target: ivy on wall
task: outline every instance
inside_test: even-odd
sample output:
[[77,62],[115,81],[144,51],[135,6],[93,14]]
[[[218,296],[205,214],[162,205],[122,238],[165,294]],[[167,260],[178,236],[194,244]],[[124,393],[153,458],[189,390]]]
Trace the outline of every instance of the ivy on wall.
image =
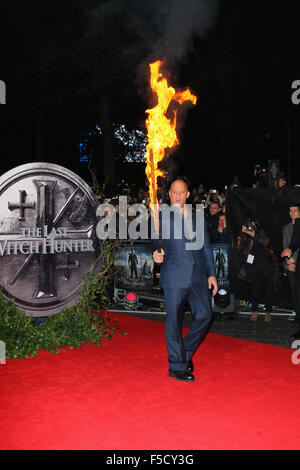
[[36,355],[40,349],[46,350],[52,353],[58,353],[61,347],[69,346],[77,348],[85,344],[91,344],[96,345],[108,343],[103,341],[112,339],[117,330],[126,335],[118,325],[117,320],[113,320],[107,312],[110,299],[108,293],[108,287],[114,276],[114,255],[118,245],[109,241],[100,241],[100,254],[91,271],[87,274],[82,283],[81,294],[77,303],[73,307],[64,307],[60,313],[47,317],[44,322],[36,327],[36,318],[26,316],[22,310],[16,306],[13,299],[6,301],[1,288],[0,295],[0,340],[4,341],[6,349],[6,358],[27,358]]

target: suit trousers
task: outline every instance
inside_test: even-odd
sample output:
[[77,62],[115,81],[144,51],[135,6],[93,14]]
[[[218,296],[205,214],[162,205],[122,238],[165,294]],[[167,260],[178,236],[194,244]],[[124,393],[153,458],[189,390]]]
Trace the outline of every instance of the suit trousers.
[[[212,314],[211,300],[208,285],[207,279],[201,279],[194,266],[191,282],[188,288],[164,288],[165,303],[167,316],[165,325],[166,335],[166,341],[168,353],[169,369],[178,371],[186,369],[187,363],[187,358],[191,358],[197,347],[204,336],[211,320]],[[182,336],[182,321],[183,311],[187,301],[191,309],[193,320],[189,331],[185,337]]]
[[285,272],[287,276],[290,288],[290,291],[294,309],[296,302],[296,273],[294,272],[292,272],[287,269],[285,269]]

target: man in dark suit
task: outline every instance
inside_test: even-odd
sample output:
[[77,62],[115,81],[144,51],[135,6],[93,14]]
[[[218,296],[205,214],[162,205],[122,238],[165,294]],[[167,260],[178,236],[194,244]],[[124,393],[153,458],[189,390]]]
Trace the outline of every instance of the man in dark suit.
[[[300,258],[298,254],[296,263],[295,282],[295,290],[296,312],[296,317],[295,321],[298,325],[298,329],[291,337],[291,339],[300,339]],[[294,224],[294,228],[291,241],[289,247],[282,252],[281,256],[287,258],[287,263],[292,260],[292,256],[300,247],[300,218],[296,218]]]
[[[300,217],[300,209],[298,203],[291,203],[289,207],[289,214],[292,221],[288,224],[284,225],[282,233],[283,250],[289,247],[292,239],[294,228],[295,220]],[[290,258],[285,260],[284,265],[284,269],[289,281],[293,304],[293,309],[296,303],[296,265],[298,253],[299,250],[295,251]],[[296,317],[294,321],[300,326],[300,311]]]
[[[154,251],[153,258],[156,263],[162,263],[160,274],[160,285],[164,291],[167,316],[166,323],[166,340],[168,352],[169,368],[169,376],[174,377],[179,380],[189,382],[194,381],[192,356],[206,332],[210,322],[212,313],[209,289],[213,288],[213,296],[218,290],[213,252],[210,246],[210,238],[203,215],[201,227],[196,224],[197,219],[195,211],[188,213],[185,203],[189,195],[188,187],[184,179],[177,179],[171,185],[169,193],[171,205],[174,211],[169,220],[170,235],[168,239],[163,236],[161,252]],[[175,237],[175,218],[181,219],[183,226],[190,213],[191,214],[193,233],[203,230],[203,246],[197,249],[187,249],[187,244],[194,238],[191,232],[186,236],[184,232],[181,238]],[[183,338],[182,333],[182,314],[186,302],[190,304],[193,320],[189,333]],[[160,216],[160,232],[164,233],[164,219]]]

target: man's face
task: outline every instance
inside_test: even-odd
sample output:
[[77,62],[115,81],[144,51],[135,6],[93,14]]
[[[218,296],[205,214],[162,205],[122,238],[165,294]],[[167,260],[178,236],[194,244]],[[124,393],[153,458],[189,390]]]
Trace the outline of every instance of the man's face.
[[295,219],[300,217],[300,212],[298,208],[299,207],[290,207],[289,214],[292,220],[296,220]]
[[178,180],[173,182],[170,189],[169,194],[171,205],[175,205],[181,208],[183,208],[186,201],[190,194],[188,190],[187,185],[182,181]]
[[213,215],[214,215],[219,212],[220,209],[218,204],[211,204],[210,207],[210,214]]
[[286,181],[282,178],[280,178],[279,181],[278,185],[280,189],[281,188],[283,187],[286,186]]

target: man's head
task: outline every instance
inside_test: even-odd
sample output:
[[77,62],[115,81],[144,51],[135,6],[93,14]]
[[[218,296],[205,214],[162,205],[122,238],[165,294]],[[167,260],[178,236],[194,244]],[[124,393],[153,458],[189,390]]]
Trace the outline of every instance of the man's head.
[[299,203],[292,203],[289,207],[289,214],[293,222],[296,219],[300,217],[300,207]]
[[116,212],[119,212],[119,199],[115,198],[111,199],[110,203],[114,208]]
[[170,187],[169,194],[171,205],[175,205],[181,208],[183,208],[186,201],[190,194],[188,190],[188,186],[186,182],[182,179],[177,179],[172,182],[172,183]]
[[220,211],[220,204],[218,202],[214,202],[210,204],[209,211],[211,216],[215,215],[216,214]]
[[285,187],[286,185],[286,179],[282,177],[279,179],[278,186],[280,188]]

